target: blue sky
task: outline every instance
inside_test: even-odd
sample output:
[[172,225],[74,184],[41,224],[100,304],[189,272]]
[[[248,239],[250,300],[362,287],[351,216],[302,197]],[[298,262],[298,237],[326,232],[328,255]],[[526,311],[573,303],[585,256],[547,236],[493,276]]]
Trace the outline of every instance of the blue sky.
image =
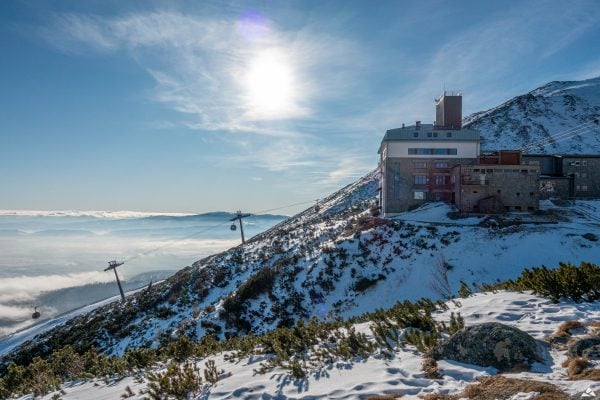
[[290,2],[266,0],[254,2],[199,1],[38,1],[0,1],[0,209],[75,210],[118,210],[188,212],[241,209],[256,211],[322,197],[377,167],[377,147],[384,131],[418,119],[428,123],[434,119],[433,98],[445,88],[463,90],[465,114],[487,109],[549,81],[584,79],[600,75],[600,8],[597,1],[306,1]]

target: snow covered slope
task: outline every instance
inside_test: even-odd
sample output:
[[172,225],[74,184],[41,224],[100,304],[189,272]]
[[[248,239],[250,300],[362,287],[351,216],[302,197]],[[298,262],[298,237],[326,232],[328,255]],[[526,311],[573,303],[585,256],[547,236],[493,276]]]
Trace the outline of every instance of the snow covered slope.
[[529,153],[600,153],[600,77],[581,81],[551,82],[528,93],[514,98],[497,107],[470,115],[463,120],[464,127],[480,130],[483,140],[482,149],[490,151],[501,149],[515,149],[522,148]]
[[[218,369],[223,370],[222,377],[215,385],[205,385],[203,391],[194,399],[314,399],[318,398],[363,399],[378,395],[403,394],[405,399],[435,393],[456,394],[477,378],[497,374],[494,368],[484,368],[452,361],[439,361],[438,366],[441,377],[437,379],[427,378],[421,368],[423,356],[414,346],[395,347],[391,358],[386,358],[376,355],[363,359],[358,358],[350,362],[333,363],[324,367],[321,372],[310,375],[305,379],[294,379],[289,375],[289,371],[277,368],[264,374],[258,374],[254,371],[260,368],[260,363],[265,360],[265,355],[252,355],[239,361],[227,360],[224,354],[208,357],[214,360]],[[562,302],[556,305],[546,299],[526,293],[499,292],[475,295],[457,302],[447,302],[449,309],[436,315],[437,320],[448,321],[450,312],[460,312],[465,318],[466,326],[486,322],[498,322],[516,327],[528,333],[541,342],[558,329],[563,321],[576,320],[584,324],[600,320],[600,303],[582,303]],[[560,366],[566,358],[564,350],[546,346],[545,363],[535,363],[531,372],[505,374],[506,377],[549,382],[568,394],[580,393],[590,389],[599,392],[600,383],[588,380],[573,381],[568,379],[566,368]],[[129,386],[133,393],[132,399],[143,399],[147,383],[142,379],[126,378],[119,381],[105,382],[100,379],[88,382],[74,382],[63,386],[65,394],[60,397],[66,400],[101,399],[119,399]],[[368,323],[355,325],[358,332],[363,332],[372,340],[373,336]],[[535,397],[534,393],[524,393],[519,397],[511,398],[529,399]],[[205,358],[197,361],[197,367],[204,368]],[[50,399],[52,394],[43,398]]]
[[[600,201],[586,201],[585,214],[577,207],[560,208],[546,202],[540,215],[514,215],[500,220],[483,218],[451,219],[446,214],[452,210],[445,204],[430,204],[421,209],[401,215],[393,221],[370,219],[368,210],[374,203],[377,193],[377,174],[373,172],[357,182],[341,190],[323,201],[318,211],[312,208],[295,216],[242,245],[197,262],[158,285],[130,296],[124,304],[114,303],[99,308],[40,335],[35,341],[24,343],[16,357],[23,360],[24,355],[45,354],[55,346],[70,343],[82,350],[94,346],[112,354],[121,354],[129,347],[156,347],[182,334],[198,338],[208,333],[224,337],[249,332],[262,333],[279,326],[291,326],[298,320],[314,316],[323,319],[339,316],[348,317],[391,306],[401,299],[415,300],[422,297],[439,298],[456,292],[462,280],[471,285],[516,277],[524,268],[542,265],[555,268],[561,260],[577,264],[600,259],[600,224]],[[448,288],[444,290],[437,285],[440,265],[448,266]]]

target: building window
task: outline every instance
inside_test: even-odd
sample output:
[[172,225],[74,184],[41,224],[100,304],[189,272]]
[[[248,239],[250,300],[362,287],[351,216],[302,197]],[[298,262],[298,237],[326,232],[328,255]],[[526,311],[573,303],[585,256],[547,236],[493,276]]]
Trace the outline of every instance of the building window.
[[452,175],[451,179],[451,183],[453,183],[453,185],[456,181],[456,176],[454,175]]
[[435,164],[435,168],[442,169],[448,168],[449,166],[448,162],[436,162]]
[[534,192],[530,192],[529,194],[530,196],[534,196]]
[[516,196],[520,196],[520,192],[516,192]]
[[418,162],[414,162],[414,168],[417,169],[423,169],[427,167],[427,163],[426,162],[416,161]]
[[457,148],[408,148],[408,154],[411,155],[457,155]]
[[582,161],[581,164],[583,166],[587,166],[587,161]]
[[428,137],[432,137],[432,132],[428,132],[427,135]]
[[433,132],[433,137],[437,137],[436,138],[438,137],[438,132]]
[[427,176],[425,175],[415,175],[414,178],[414,183],[417,184],[427,184]]
[[446,135],[446,137],[451,138],[452,136],[452,132],[447,132]]
[[418,137],[418,132],[414,132],[413,135],[414,137]]
[[435,175],[435,184],[438,185],[443,185],[447,184],[446,176]]
[[582,191],[586,191],[588,190],[588,186],[586,185],[582,185],[581,188]]
[[421,191],[415,191],[414,194],[414,199],[417,200],[424,200],[425,198],[425,192]]

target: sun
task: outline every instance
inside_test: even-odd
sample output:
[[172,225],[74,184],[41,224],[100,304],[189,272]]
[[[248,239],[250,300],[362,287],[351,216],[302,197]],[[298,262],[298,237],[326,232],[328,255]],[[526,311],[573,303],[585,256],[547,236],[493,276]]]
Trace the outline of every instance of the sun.
[[283,117],[293,107],[294,101],[294,82],[292,69],[289,64],[284,55],[277,51],[273,50],[260,52],[250,64],[247,72],[245,85],[246,87],[248,101],[251,113],[258,117],[265,118],[272,118]]

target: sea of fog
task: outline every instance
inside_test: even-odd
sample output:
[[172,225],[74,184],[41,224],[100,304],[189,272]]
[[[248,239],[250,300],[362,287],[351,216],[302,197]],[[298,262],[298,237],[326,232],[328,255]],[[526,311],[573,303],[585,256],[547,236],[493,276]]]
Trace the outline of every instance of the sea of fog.
[[[117,269],[125,290],[132,290],[162,279],[206,256],[240,244],[240,230],[230,230],[232,214],[214,213],[197,215],[151,214],[132,212],[48,212],[0,211],[0,337],[71,310],[118,294],[114,273],[104,270],[110,260],[127,261]],[[246,238],[256,235],[283,220],[285,216],[259,215],[244,218],[244,230]],[[34,321],[31,316],[36,305],[42,316]]]

